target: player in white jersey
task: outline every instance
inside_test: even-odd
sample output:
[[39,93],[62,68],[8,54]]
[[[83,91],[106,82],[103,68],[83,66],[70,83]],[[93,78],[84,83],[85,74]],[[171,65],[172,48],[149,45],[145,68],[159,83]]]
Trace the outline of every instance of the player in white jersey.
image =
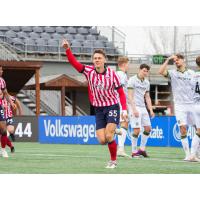
[[192,87],[194,102],[194,116],[196,128],[196,133],[193,138],[192,140],[191,153],[190,161],[200,162],[198,161],[200,161],[198,157],[197,157],[199,152],[200,144],[200,57],[199,55],[196,59],[196,63],[198,67],[198,69],[195,74],[192,80]]
[[[132,157],[140,157],[138,156],[148,157],[148,156],[145,149],[150,133],[151,129],[151,124],[149,114],[146,108],[145,102],[145,100],[150,113],[151,118],[155,116],[152,107],[151,99],[149,93],[150,89],[150,85],[149,81],[144,78],[148,76],[149,69],[151,68],[147,65],[143,63],[140,67],[138,74],[130,78],[128,82],[128,97],[130,106],[129,110],[130,122],[132,128],[134,128],[134,132],[132,135]],[[138,137],[142,127],[144,127],[144,131],[141,136],[141,140],[140,147],[141,148],[137,149],[137,145]]]
[[[126,96],[126,99],[128,99],[128,91],[127,87],[128,81],[127,73],[128,69],[128,64],[129,60],[127,56],[126,58],[125,56],[123,57],[119,57],[118,60],[118,68],[117,73],[119,77],[121,85],[122,85],[124,92]],[[126,138],[128,127],[128,121],[125,121],[120,115],[120,128],[116,129],[116,133],[120,133],[118,135],[118,147],[117,156],[124,157],[128,155],[125,152],[124,145]],[[120,113],[122,113],[122,109],[120,104]]]
[[[165,77],[169,78],[171,81],[172,90],[174,102],[175,114],[178,126],[180,127],[181,138],[181,142],[184,150],[185,152],[185,161],[189,161],[190,159],[190,152],[188,140],[187,135],[187,127],[189,124],[194,125],[194,123],[192,119],[193,105],[194,102],[191,87],[191,81],[194,74],[194,70],[187,69],[184,60],[184,56],[180,54],[176,54],[168,58],[160,68],[159,73]],[[169,60],[173,59],[177,69],[167,70],[167,67]]]

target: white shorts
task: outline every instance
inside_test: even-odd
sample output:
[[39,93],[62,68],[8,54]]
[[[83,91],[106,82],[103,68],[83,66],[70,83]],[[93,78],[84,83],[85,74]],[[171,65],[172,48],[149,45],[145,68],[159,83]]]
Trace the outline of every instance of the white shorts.
[[174,106],[175,110],[175,114],[178,126],[187,125],[195,125],[194,114],[194,104],[175,104]]
[[133,113],[132,109],[129,109],[129,115],[131,128],[141,128],[145,126],[151,126],[150,118],[148,113],[146,107],[140,107],[136,106],[136,108],[139,113],[139,117],[135,117],[133,114]]
[[195,104],[194,107],[194,116],[195,124],[197,128],[200,128],[200,104]]

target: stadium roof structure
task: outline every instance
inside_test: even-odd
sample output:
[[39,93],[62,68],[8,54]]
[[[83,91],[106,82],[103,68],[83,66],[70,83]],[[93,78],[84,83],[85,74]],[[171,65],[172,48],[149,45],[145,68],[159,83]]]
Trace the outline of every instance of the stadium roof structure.
[[[40,78],[40,83],[39,81],[40,87],[40,89],[45,90],[60,90],[61,92],[61,105],[62,115],[65,115],[65,95],[66,87],[68,91],[69,90],[73,91],[76,93],[77,90],[87,90],[87,82],[84,76],[78,76],[62,74],[58,74],[56,75],[44,76]],[[24,87],[24,89],[28,89],[32,90],[35,89],[35,79],[31,78]],[[76,95],[74,95],[73,98],[72,102],[73,110],[73,114],[75,113],[76,101]]]
[[39,71],[42,66],[42,63],[40,62],[33,62],[27,61],[29,62],[19,61],[10,61],[0,60],[0,66],[4,67],[3,68],[3,78],[5,79],[7,87],[8,92],[13,95],[16,95],[24,86],[29,79],[35,75],[35,82],[36,82],[34,90],[35,89],[36,91],[36,115],[39,115],[40,111],[40,92],[39,77]]

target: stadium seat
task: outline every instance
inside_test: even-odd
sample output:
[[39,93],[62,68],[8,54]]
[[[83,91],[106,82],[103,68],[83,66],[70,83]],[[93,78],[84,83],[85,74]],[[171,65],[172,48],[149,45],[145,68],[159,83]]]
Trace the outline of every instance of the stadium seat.
[[52,36],[53,39],[60,40],[63,38],[62,35],[61,35],[57,33],[53,33]]
[[49,33],[43,32],[42,32],[40,36],[42,37],[40,38],[46,39],[47,39],[47,40],[51,38],[51,35]]
[[74,39],[73,35],[68,33],[66,34],[64,34],[63,37],[64,38],[68,40],[70,42]]
[[96,40],[96,36],[94,35],[90,35],[90,34],[86,36],[86,39],[90,41],[92,41]]
[[39,53],[45,53],[46,51],[47,41],[45,39],[39,38],[35,40],[36,44],[37,50]]
[[88,34],[88,29],[84,27],[79,27],[81,28],[77,28],[77,32],[80,34]]
[[54,33],[55,31],[55,27],[53,26],[45,26],[44,29],[45,32],[48,33]]
[[18,37],[23,39],[28,37],[27,33],[26,33],[22,31],[18,32],[17,35]]
[[90,30],[89,28],[89,33],[93,35],[99,35],[99,34],[96,28],[91,28]]
[[94,41],[94,48],[97,49],[104,49],[105,47],[103,42],[98,40]]
[[30,38],[26,38],[24,41],[25,45],[25,50],[26,48],[28,52],[34,52],[36,49],[36,45],[34,40]]
[[93,41],[87,41],[87,40],[83,42],[83,53],[92,54],[93,50]]
[[64,27],[63,27],[60,26],[56,27],[56,32],[60,34],[64,34],[66,32],[64,28]]
[[80,41],[73,40],[71,43],[71,47],[74,54],[78,54],[82,52],[81,51],[82,46]]
[[97,38],[99,40],[106,42],[108,41],[107,37],[106,37],[102,35],[98,35]]
[[67,27],[67,33],[74,34],[78,33],[76,32],[76,28],[72,27]]
[[5,32],[5,36],[9,38],[13,38],[16,37],[16,33],[14,31],[10,30]]
[[24,51],[25,50],[25,46],[22,39],[18,38],[13,38],[12,43],[15,47]]
[[36,39],[40,38],[40,35],[38,33],[32,32],[30,33],[29,34],[29,35],[31,39]]
[[9,29],[9,27],[7,26],[0,26],[0,31],[8,31]]
[[59,44],[59,40],[51,39],[48,40],[48,45],[47,50],[48,52],[52,52],[53,54],[53,52],[58,53]]
[[33,29],[34,32],[38,33],[42,33],[43,32],[43,28],[40,26],[34,26]]
[[83,35],[79,34],[75,34],[74,37],[75,40],[78,41],[82,42],[86,39],[85,38]]
[[33,31],[31,26],[22,26],[21,29],[23,32],[27,32],[28,33]]
[[111,42],[107,42],[105,43],[106,47],[106,53],[109,54],[115,54],[115,48],[113,43]]
[[21,31],[21,30],[20,26],[10,26],[10,28],[9,26],[10,30],[17,32]]

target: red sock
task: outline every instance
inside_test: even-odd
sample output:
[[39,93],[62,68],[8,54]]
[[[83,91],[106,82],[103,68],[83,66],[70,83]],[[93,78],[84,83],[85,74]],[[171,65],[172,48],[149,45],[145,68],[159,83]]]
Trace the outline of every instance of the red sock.
[[13,146],[9,138],[7,136],[7,146],[11,147],[9,148],[13,147]]
[[110,152],[111,160],[114,161],[116,160],[117,152],[117,145],[115,140],[111,141],[113,142],[108,143],[108,147]]
[[6,147],[8,137],[7,139],[7,135],[2,135],[1,138],[1,147],[4,148]]

